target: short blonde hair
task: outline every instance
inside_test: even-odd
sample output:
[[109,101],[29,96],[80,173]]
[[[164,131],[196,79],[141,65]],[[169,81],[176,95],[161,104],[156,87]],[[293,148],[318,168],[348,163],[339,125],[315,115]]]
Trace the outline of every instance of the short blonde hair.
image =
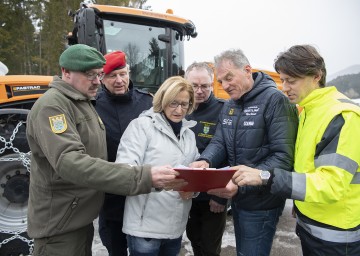
[[173,102],[178,94],[183,91],[188,91],[190,98],[189,103],[189,107],[187,110],[187,115],[193,112],[195,107],[194,100],[194,92],[192,87],[190,83],[185,79],[180,76],[173,76],[164,81],[164,82],[157,91],[154,96],[153,103],[153,110],[158,113],[162,112],[165,108],[167,106],[172,102]]

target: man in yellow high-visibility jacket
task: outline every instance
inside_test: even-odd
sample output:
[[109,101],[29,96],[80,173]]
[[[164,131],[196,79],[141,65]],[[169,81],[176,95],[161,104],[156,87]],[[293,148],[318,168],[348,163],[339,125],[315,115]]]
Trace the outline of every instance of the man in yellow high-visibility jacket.
[[[233,175],[233,182],[239,186],[250,185],[260,185],[267,186],[271,193],[294,199],[297,222],[296,232],[301,240],[303,255],[344,255],[351,256],[360,255],[360,124],[360,107],[333,87],[325,87],[326,71],[324,60],[313,46],[307,45],[297,45],[278,55],[274,66],[283,84],[283,89],[292,103],[296,103],[303,108],[301,113],[295,149],[295,155],[294,172],[288,172],[280,169],[270,170],[259,170],[245,166],[237,166],[238,171]],[[209,192],[219,196],[226,194],[226,189],[218,189]]]

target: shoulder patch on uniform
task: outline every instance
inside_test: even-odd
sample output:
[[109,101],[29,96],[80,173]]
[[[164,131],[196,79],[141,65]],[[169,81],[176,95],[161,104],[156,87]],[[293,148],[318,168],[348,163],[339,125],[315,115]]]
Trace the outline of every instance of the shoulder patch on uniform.
[[63,133],[67,128],[67,124],[66,119],[64,114],[59,114],[61,115],[51,116],[49,118],[50,126],[52,131],[57,134]]

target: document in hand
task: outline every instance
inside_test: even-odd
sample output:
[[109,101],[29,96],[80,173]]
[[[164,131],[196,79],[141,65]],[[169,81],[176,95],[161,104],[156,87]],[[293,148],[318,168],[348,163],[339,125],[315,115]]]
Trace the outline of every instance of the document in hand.
[[222,188],[226,186],[232,177],[236,170],[226,169],[201,168],[173,168],[181,174],[176,178],[185,179],[189,184],[179,189],[179,191],[205,192],[211,189],[218,188]]

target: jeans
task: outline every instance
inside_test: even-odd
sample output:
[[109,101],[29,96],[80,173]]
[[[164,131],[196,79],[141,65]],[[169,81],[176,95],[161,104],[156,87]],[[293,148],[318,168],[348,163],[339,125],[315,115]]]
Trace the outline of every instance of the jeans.
[[131,256],[178,256],[181,248],[182,236],[178,238],[174,239],[164,239],[146,238],[138,237],[127,235],[127,241],[129,250]]
[[270,255],[273,240],[276,230],[276,226],[278,222],[283,210],[283,206],[281,207],[269,210],[256,210],[248,211],[237,208],[233,203],[232,207],[232,211],[234,222],[235,233],[236,241],[236,250],[238,256],[266,256]]

